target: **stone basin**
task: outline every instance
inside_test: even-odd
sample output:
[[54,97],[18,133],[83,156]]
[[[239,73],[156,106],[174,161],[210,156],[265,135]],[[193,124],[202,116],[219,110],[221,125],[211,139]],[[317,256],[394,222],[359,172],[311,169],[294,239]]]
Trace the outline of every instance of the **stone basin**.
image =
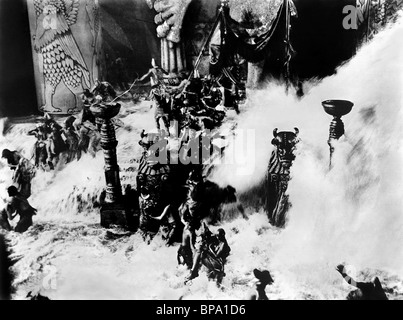
[[349,113],[352,109],[354,105],[355,104],[350,101],[344,100],[327,100],[322,102],[322,104],[326,113],[333,116],[337,117],[341,117]]
[[119,113],[121,106],[119,103],[107,103],[105,104],[99,104],[91,106],[90,109],[91,113],[97,118],[106,119],[110,119],[114,117],[119,114]]

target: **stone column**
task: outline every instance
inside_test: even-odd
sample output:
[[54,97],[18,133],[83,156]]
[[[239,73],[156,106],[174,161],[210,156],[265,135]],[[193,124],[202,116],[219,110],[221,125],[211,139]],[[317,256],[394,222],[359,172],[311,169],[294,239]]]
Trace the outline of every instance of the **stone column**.
[[116,138],[114,126],[111,120],[114,117],[120,112],[120,104],[116,103],[106,103],[104,104],[97,104],[90,107],[90,109],[96,118],[101,119],[98,123],[102,122],[101,129],[101,146],[104,152],[105,164],[104,168],[105,172],[106,186],[105,202],[102,204],[101,213],[101,226],[108,228],[112,225],[127,226],[126,215],[124,208],[122,205],[122,193],[119,172],[119,168],[117,160],[116,148],[118,144]]

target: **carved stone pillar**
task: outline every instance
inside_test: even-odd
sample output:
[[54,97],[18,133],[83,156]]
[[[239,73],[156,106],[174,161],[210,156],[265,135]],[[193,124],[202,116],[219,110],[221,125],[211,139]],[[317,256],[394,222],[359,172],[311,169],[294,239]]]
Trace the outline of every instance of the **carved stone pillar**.
[[342,137],[345,133],[344,124],[341,119],[342,116],[346,115],[351,112],[352,108],[354,105],[352,102],[344,100],[328,100],[322,102],[325,112],[334,117],[330,124],[329,137],[328,142],[330,149],[330,169],[332,166],[332,156],[335,150],[334,146],[334,142]]
[[90,107],[91,112],[93,113],[95,117],[102,120],[97,122],[99,125],[102,121],[101,130],[101,146],[104,152],[105,164],[104,168],[105,172],[106,188],[105,200],[101,209],[101,225],[104,227],[108,227],[113,224],[114,225],[127,226],[125,210],[121,204],[122,196],[121,184],[119,174],[119,168],[117,160],[116,148],[118,144],[116,138],[114,126],[111,120],[114,117],[120,112],[120,104],[116,103],[110,103],[108,104],[97,104]]

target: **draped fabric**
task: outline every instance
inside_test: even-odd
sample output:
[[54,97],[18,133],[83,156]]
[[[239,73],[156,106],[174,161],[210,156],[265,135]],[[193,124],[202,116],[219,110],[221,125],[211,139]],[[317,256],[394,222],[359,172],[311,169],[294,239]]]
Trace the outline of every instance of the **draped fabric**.
[[258,36],[251,36],[244,26],[231,18],[228,7],[222,7],[218,17],[220,26],[216,29],[210,45],[211,60],[210,67],[210,72],[216,75],[222,73],[222,70],[229,67],[234,64],[234,60],[237,54],[249,62],[257,62],[261,61],[269,56],[271,56],[278,60],[286,67],[290,60],[293,52],[289,39],[291,10],[295,8],[291,0],[284,0],[278,11],[277,15],[268,31]]

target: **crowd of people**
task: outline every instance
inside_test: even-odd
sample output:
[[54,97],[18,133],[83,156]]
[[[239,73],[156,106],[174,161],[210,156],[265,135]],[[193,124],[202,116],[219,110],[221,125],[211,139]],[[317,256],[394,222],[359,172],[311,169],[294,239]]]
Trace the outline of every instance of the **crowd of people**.
[[[218,209],[219,205],[227,201],[236,201],[235,189],[225,189],[222,193],[218,192],[215,196],[225,194],[215,203],[214,198],[206,196],[211,186],[203,174],[203,148],[212,148],[211,144],[203,145],[200,137],[207,131],[214,132],[219,136],[217,129],[223,124],[227,108],[232,108],[238,113],[238,98],[233,90],[229,96],[218,81],[210,76],[202,78],[196,70],[191,76],[185,73],[174,75],[167,73],[152,60],[152,68],[137,81],[150,80],[151,87],[150,98],[153,103],[156,132],[152,134],[143,132],[139,144],[145,149],[138,173],[137,184],[140,202],[139,207],[140,213],[139,224],[144,240],[150,241],[162,227],[166,231],[162,234],[168,245],[176,241],[181,243],[177,255],[179,263],[187,266],[189,273],[185,279],[186,283],[198,276],[201,267],[205,265],[209,279],[215,279],[219,285],[224,277],[224,267],[230,248],[225,238],[225,232],[222,228],[214,236],[205,222],[214,220],[212,212]],[[151,146],[159,142],[159,153],[167,152],[167,159],[172,159],[169,153],[173,148],[186,152],[179,153],[178,157],[191,157],[191,146],[195,140],[199,147],[198,152],[199,162],[182,165],[184,159],[177,159],[177,166],[171,166],[167,163],[163,164],[151,160]],[[167,195],[168,200],[164,201],[161,195]],[[204,154],[211,156],[210,150]],[[165,203],[161,208],[157,203]],[[208,207],[207,202],[214,205]]]
[[114,93],[106,83],[97,81],[93,88],[84,92],[82,97],[83,101],[83,109],[81,113],[75,116],[72,115],[66,118],[61,126],[51,115],[45,113],[40,122],[36,124],[34,128],[28,131],[27,135],[34,136],[36,140],[33,147],[32,156],[29,158],[23,156],[22,153],[16,150],[3,149],[2,154],[2,159],[6,161],[8,166],[13,172],[11,184],[7,190],[9,197],[4,208],[1,210],[0,219],[1,227],[6,230],[11,230],[12,228],[9,221],[14,219],[16,215],[20,215],[20,219],[13,231],[23,233],[32,225],[32,216],[36,214],[36,210],[30,206],[28,199],[31,195],[31,188],[32,180],[35,176],[38,170],[49,171],[54,170],[58,167],[68,163],[74,160],[80,160],[83,153],[88,153],[95,157],[97,152],[101,149],[100,144],[101,137],[99,124],[89,109],[91,105],[100,101],[106,95]]
[[[37,210],[31,206],[28,200],[31,195],[31,182],[38,170],[51,171],[74,160],[79,160],[86,151],[94,156],[100,148],[100,123],[90,111],[90,107],[99,103],[111,102],[117,99],[116,92],[109,83],[97,81],[92,90],[85,90],[82,95],[83,105],[81,114],[68,116],[61,124],[48,114],[44,114],[42,121],[26,133],[36,138],[31,158],[26,158],[18,151],[3,150],[2,155],[13,172],[12,184],[7,190],[9,197],[0,217],[2,229],[24,233],[33,223],[33,217]],[[171,133],[174,123],[179,134],[183,136],[187,131],[187,144],[193,138],[189,130],[195,132],[219,127],[225,116],[225,95],[219,85],[209,77],[201,78],[197,71],[190,78],[188,74],[170,75],[155,64],[153,59],[151,69],[139,81],[150,79],[151,85],[150,98],[153,102],[156,128],[159,135],[163,124],[167,138]],[[135,191],[139,198],[140,225],[147,219],[146,233],[150,233],[150,225],[154,224],[156,228],[155,233],[162,229],[164,238],[168,244],[173,244],[176,240],[189,237],[190,241],[184,240],[188,246],[179,250],[178,256],[184,251],[190,274],[185,281],[193,279],[202,265],[207,266],[211,278],[216,278],[219,283],[224,275],[224,264],[230,250],[222,229],[217,236],[212,235],[203,219],[209,213],[200,213],[207,208],[202,208],[200,196],[201,180],[195,182],[190,176],[184,182],[198,185],[198,189],[191,187],[184,200],[165,207],[161,216],[156,216],[154,211],[151,215],[147,210],[152,202],[148,197],[153,191],[147,183],[141,185],[141,178],[136,180],[137,187]],[[185,175],[194,172],[200,177],[203,165],[190,165]],[[13,229],[10,223],[17,216],[21,217]],[[180,222],[174,213],[175,209],[179,211],[181,216]],[[126,209],[131,210],[134,202]],[[149,143],[144,149],[150,148]]]
[[202,77],[196,69],[190,76],[187,72],[182,72],[178,74],[170,74],[158,66],[153,58],[152,65],[149,71],[137,81],[141,83],[149,79],[151,86],[150,98],[154,103],[154,112],[156,127],[160,131],[162,122],[166,131],[169,133],[171,122],[178,123],[180,130],[187,127],[198,129],[207,124],[211,127],[215,127],[220,126],[225,117],[225,109],[233,109],[239,113],[238,103],[243,98],[235,84],[230,88],[223,86],[219,80],[209,75]]

